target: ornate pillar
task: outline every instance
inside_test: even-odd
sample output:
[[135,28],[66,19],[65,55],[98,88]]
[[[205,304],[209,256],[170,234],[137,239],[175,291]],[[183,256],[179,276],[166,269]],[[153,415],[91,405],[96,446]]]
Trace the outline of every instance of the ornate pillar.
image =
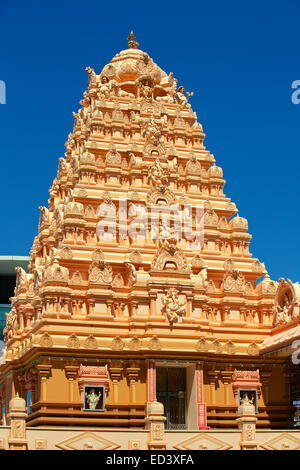
[[26,391],[29,390],[31,395],[31,402],[34,403],[37,401],[36,391],[37,385],[37,377],[38,371],[34,369],[30,369],[26,371],[25,376],[25,387]]
[[41,382],[41,386],[40,401],[46,401],[46,392],[47,386],[46,388],[47,380],[49,377],[51,372],[52,366],[51,364],[45,364],[47,363],[43,364],[39,364],[36,366],[39,372]]
[[17,396],[9,401],[9,410],[10,428],[8,442],[8,446],[9,450],[28,450],[28,442],[26,438],[26,419],[27,415],[26,408],[26,403],[24,399],[20,398],[17,393]]
[[265,406],[269,406],[268,405],[270,401],[269,390],[269,385],[271,374],[271,370],[261,370],[260,373],[260,378],[262,383],[262,387],[264,399]]
[[20,397],[25,399],[26,402],[25,392],[26,394],[25,381],[25,377],[23,375],[19,375],[21,376],[18,376],[19,388],[19,395]]
[[238,424],[238,427],[241,432],[240,445],[240,450],[257,450],[258,442],[255,440],[256,436],[256,425],[257,419],[255,416],[255,409],[254,405],[250,404],[248,401],[239,406],[238,411],[239,416],[237,420]]
[[164,430],[164,425],[166,418],[164,415],[164,409],[163,404],[155,401],[146,404],[146,429],[148,429],[148,435],[147,444],[149,450],[166,450],[166,444]]
[[203,389],[203,365],[201,362],[197,362],[196,365],[196,371],[195,369],[196,377],[196,395],[197,417],[197,423],[198,429],[206,430],[210,429],[207,425],[207,420],[206,405],[203,400],[204,396]]
[[156,294],[151,294],[149,295],[150,299],[150,316],[155,316],[156,312]]
[[228,321],[229,319],[230,312],[230,308],[226,306],[227,307],[223,307],[223,321]]
[[190,317],[191,315],[192,310],[192,306],[193,296],[191,295],[186,295],[186,317]]
[[68,400],[71,402],[75,401],[74,400],[74,384],[78,375],[78,372],[79,366],[73,363],[67,363],[64,368],[65,370],[65,374],[68,381]]
[[5,414],[6,410],[5,411],[3,414],[3,405],[5,408],[5,394],[6,396],[5,390],[5,386],[2,386],[0,393],[0,397],[1,415],[1,425],[4,426],[6,425],[6,418]]
[[122,364],[116,361],[111,363],[109,367],[109,371],[110,377],[112,381],[113,399],[113,403],[117,403],[119,402],[119,398],[118,391],[119,383],[123,370]]
[[138,378],[140,370],[140,367],[137,367],[137,364],[134,362],[130,362],[129,367],[126,368],[126,372],[129,382],[129,389],[130,403],[135,403],[136,401],[136,382]]
[[206,305],[202,305],[201,312],[201,317],[203,320],[207,320],[208,318],[208,307]]
[[131,302],[132,310],[132,316],[135,317],[137,315],[138,303],[139,302],[133,301]]
[[290,384],[292,376],[292,372],[287,369],[284,369],[283,373],[285,389],[285,395],[286,401],[288,404],[289,405],[291,404],[290,393]]
[[148,403],[156,401],[156,368],[155,361],[150,359],[148,363],[147,376],[148,394],[147,399]]
[[114,315],[114,304],[113,300],[108,300],[106,301],[107,307],[107,314],[113,317]]
[[224,385],[224,403],[225,405],[229,405],[230,404],[229,393],[229,386],[231,382],[232,378],[232,371],[228,370],[222,370],[221,373],[222,381]]
[[208,370],[207,374],[210,387],[210,403],[211,405],[215,405],[215,394],[216,382],[218,374],[218,372],[213,369],[212,370]]

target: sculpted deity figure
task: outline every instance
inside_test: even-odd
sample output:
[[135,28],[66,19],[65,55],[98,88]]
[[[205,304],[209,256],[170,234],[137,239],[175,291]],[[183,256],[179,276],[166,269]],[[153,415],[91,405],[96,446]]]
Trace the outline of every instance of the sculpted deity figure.
[[185,89],[183,86],[180,86],[177,91],[176,93],[177,101],[181,107],[182,108],[189,109],[191,106],[188,102],[189,97],[194,95],[193,91],[192,93],[186,92],[186,96],[184,93]]
[[159,123],[159,124],[155,122],[155,120],[153,116],[151,116],[151,118],[146,120],[141,124],[144,126],[144,130],[143,135],[147,141],[149,141],[156,145],[158,144],[161,136],[161,132],[162,122]]
[[241,399],[240,403],[243,404],[252,404],[253,406],[254,402],[254,398],[249,398],[247,393],[246,391],[244,395]]
[[163,168],[158,158],[157,158],[154,165],[150,168],[148,178],[147,180],[148,184],[150,183],[152,187],[156,187],[157,191],[163,192],[165,191],[168,184],[169,171],[164,169]]
[[109,79],[104,74],[101,79],[101,84],[99,88],[99,93],[100,97],[102,96],[107,97],[109,96],[111,87],[109,83]]
[[101,392],[100,390],[98,395],[97,395],[94,388],[92,388],[90,393],[86,392],[86,394],[85,394],[87,402],[89,406],[89,409],[94,410],[96,409],[98,403],[100,398],[101,398]]
[[89,79],[88,81],[89,87],[96,82],[96,74],[94,70],[95,69],[93,69],[89,66],[87,67],[85,68],[87,69],[85,69],[88,74]]
[[285,293],[281,302],[275,308],[275,312],[276,316],[275,321],[276,324],[283,324],[287,323],[293,319],[293,307],[291,304],[289,297],[287,293]]
[[83,99],[79,102],[84,108],[88,108],[90,105],[90,99],[89,95],[87,91],[84,91],[83,95]]
[[134,97],[134,94],[121,89],[118,82],[116,80],[112,80],[111,79],[109,88],[111,92],[113,92],[115,96],[124,97]]
[[169,224],[165,223],[160,221],[159,225],[158,242],[158,247],[163,250],[170,255],[173,256],[178,252],[180,251],[177,245],[178,241],[178,239],[175,234],[174,227],[169,227]]
[[10,312],[6,314],[6,325],[3,331],[4,336],[6,341],[13,337],[14,334],[17,330],[17,312],[15,308],[13,307]]
[[171,323],[178,321],[178,316],[184,314],[186,310],[185,303],[180,303],[179,300],[178,291],[174,288],[170,288],[165,295],[163,299],[163,307],[162,311],[165,312],[168,320]]
[[22,267],[17,266],[15,267],[16,275],[16,285],[17,289],[22,286],[22,284],[26,283],[27,277],[27,275],[25,271]]
[[147,100],[147,101],[151,101],[153,96],[153,88],[151,85],[150,81],[146,80],[145,80],[141,83],[140,84],[140,93],[141,97]]
[[126,268],[128,268],[130,272],[129,277],[129,285],[134,285],[137,279],[137,275],[135,266],[131,263],[130,262],[126,262],[125,264]]

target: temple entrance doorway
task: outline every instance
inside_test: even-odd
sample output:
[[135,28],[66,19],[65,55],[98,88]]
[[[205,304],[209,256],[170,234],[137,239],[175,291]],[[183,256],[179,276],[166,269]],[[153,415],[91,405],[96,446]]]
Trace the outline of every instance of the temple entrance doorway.
[[164,406],[165,415],[167,419],[165,429],[186,429],[186,368],[174,367],[157,367],[156,374],[156,393],[157,401],[161,402]]

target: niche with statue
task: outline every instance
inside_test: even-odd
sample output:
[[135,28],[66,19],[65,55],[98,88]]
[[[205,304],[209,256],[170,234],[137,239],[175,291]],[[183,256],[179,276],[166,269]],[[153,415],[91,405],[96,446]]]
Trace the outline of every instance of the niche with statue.
[[105,409],[105,387],[103,386],[91,386],[85,385],[84,388],[84,392],[83,396],[84,402],[84,411],[104,411]]
[[257,394],[257,390],[245,389],[239,389],[238,400],[238,404],[241,405],[246,404],[250,404],[254,405],[256,414],[258,411]]

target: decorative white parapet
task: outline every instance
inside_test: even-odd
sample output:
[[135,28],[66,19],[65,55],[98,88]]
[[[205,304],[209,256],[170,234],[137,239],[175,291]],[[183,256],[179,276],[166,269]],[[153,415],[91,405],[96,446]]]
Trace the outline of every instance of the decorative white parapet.
[[146,403],[146,428],[149,434],[148,435],[147,444],[149,450],[165,450],[167,444],[165,439],[164,426],[166,419],[164,415],[164,408],[163,404],[156,401]]
[[238,408],[238,413],[239,417],[237,419],[238,427],[241,432],[240,447],[241,450],[257,450],[258,444],[256,440],[256,423],[257,419],[255,416],[255,408],[253,404],[249,402],[247,397],[243,402]]
[[28,441],[26,437],[26,425],[27,411],[26,404],[25,400],[21,398],[17,395],[16,397],[10,400],[9,405],[9,410],[10,428],[8,442],[8,450],[28,450]]

